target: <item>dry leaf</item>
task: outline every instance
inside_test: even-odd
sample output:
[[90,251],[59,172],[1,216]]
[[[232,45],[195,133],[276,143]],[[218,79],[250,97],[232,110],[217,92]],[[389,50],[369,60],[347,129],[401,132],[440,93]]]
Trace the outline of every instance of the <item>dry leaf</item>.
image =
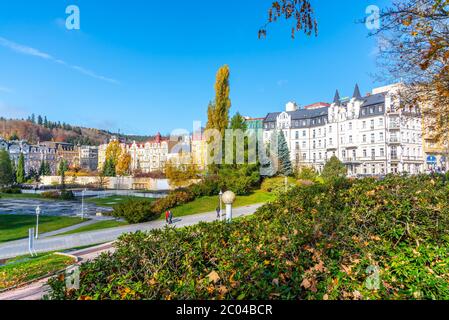
[[209,281],[210,282],[217,283],[220,279],[220,277],[217,272],[213,271],[208,275]]

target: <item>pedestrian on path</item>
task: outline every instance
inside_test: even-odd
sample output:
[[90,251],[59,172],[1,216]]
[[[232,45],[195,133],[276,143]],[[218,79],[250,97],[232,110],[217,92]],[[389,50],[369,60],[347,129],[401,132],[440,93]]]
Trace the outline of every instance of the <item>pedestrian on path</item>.
[[220,217],[221,212],[221,208],[219,207],[217,207],[216,210],[217,215],[217,219],[221,218]]
[[168,209],[165,214],[166,223],[169,224],[170,213]]
[[171,210],[169,212],[169,224],[172,224],[173,222],[173,214]]

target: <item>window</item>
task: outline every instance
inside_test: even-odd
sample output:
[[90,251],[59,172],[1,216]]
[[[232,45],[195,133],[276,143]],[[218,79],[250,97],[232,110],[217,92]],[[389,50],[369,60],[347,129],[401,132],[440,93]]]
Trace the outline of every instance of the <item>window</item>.
[[329,131],[328,129],[329,133],[332,133],[332,126],[329,126]]
[[352,122],[349,122],[349,126],[348,130],[352,130]]
[[303,160],[306,160],[307,158],[307,157],[306,153],[303,153],[302,157],[303,155]]
[[320,140],[319,139],[318,144],[318,145],[320,149],[322,145],[322,141]]
[[374,113],[374,107],[370,107],[369,109],[369,113],[372,114]]
[[364,107],[362,110],[362,115],[366,115],[366,110]]
[[365,148],[363,151],[363,157],[366,158],[367,156],[367,151]]
[[362,128],[365,129],[366,129],[366,121],[363,121],[362,124]]
[[344,150],[342,150],[342,156],[344,160],[346,157],[346,151]]
[[378,123],[380,127],[382,127],[384,123],[384,122],[383,118],[379,118]]
[[384,141],[384,133],[381,132],[379,135],[379,139],[380,141]]
[[385,156],[385,152],[384,148],[380,148],[380,156],[383,157]]
[[374,129],[375,125],[374,120],[371,120],[371,129]]
[[304,140],[302,143],[302,146],[305,150],[306,146],[306,142]]
[[351,134],[349,137],[349,143],[352,143],[353,142],[353,138]]
[[296,142],[295,145],[295,149],[298,150],[299,150],[299,142]]
[[299,139],[299,131],[296,131],[295,134],[295,139]]
[[371,143],[375,143],[375,134],[373,134],[375,133],[371,134]]
[[372,149],[371,152],[371,158],[374,160],[376,156],[376,154],[375,149]]
[[329,138],[329,145],[332,146],[333,139],[331,138]]
[[363,142],[366,142],[366,135],[363,135]]
[[306,137],[306,130],[304,130],[303,133],[303,137]]

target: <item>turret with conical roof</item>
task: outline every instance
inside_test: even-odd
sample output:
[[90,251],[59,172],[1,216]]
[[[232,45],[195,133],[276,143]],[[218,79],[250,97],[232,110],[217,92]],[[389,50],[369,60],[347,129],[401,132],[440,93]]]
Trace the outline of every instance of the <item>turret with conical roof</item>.
[[340,95],[338,90],[336,90],[335,96],[333,101],[336,105],[340,105],[340,102],[341,98],[340,100]]
[[360,100],[362,98],[358,84],[356,84],[354,91],[353,98],[358,99],[356,100]]

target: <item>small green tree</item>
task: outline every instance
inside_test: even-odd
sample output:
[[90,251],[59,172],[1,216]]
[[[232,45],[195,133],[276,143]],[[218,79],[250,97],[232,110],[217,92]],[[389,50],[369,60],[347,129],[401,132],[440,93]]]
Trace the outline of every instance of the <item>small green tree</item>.
[[116,167],[113,159],[111,158],[110,158],[106,160],[103,169],[103,175],[106,177],[115,177],[116,175]]
[[59,164],[58,169],[58,174],[60,175],[61,179],[61,181],[62,189],[65,190],[65,174],[68,169],[67,162],[63,159],[62,159]]
[[0,151],[0,185],[4,186],[11,185],[14,181],[14,173],[11,160],[8,153],[4,150]]
[[44,160],[42,160],[39,170],[39,175],[42,176],[50,176],[51,174],[51,168],[49,163]]
[[23,153],[20,153],[17,166],[16,173],[16,182],[19,184],[21,184],[25,182],[25,161]]
[[329,181],[333,179],[338,178],[345,177],[347,173],[347,169],[341,161],[335,156],[334,156],[329,159],[329,160],[325,165],[322,173],[322,177],[325,181]]
[[284,134],[282,130],[278,133],[278,148],[277,157],[279,162],[278,173],[280,175],[285,176],[289,176],[293,174],[293,169],[290,157],[290,153]]

